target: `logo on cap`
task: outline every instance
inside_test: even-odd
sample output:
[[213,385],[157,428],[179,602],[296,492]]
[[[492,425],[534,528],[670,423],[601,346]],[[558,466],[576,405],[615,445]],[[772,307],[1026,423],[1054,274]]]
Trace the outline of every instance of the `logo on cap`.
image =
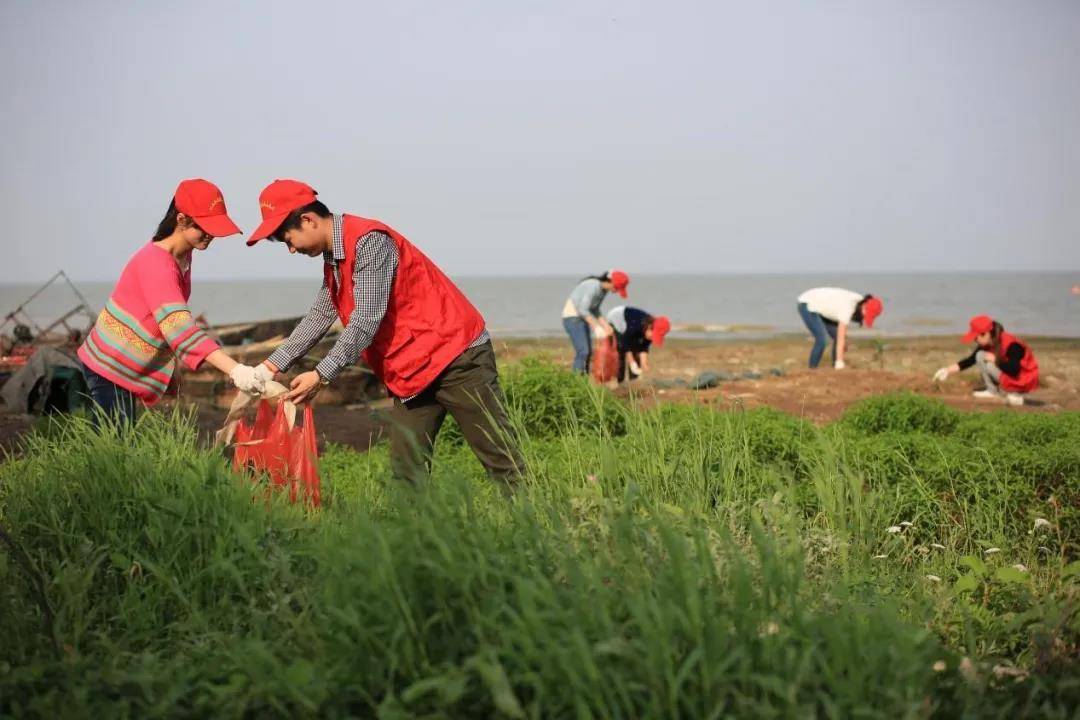
[[223,197],[219,195],[218,197],[211,201],[207,212],[212,212],[216,205],[223,203]]
[[260,207],[265,208],[273,212],[275,209],[274,204],[264,201],[260,203]]

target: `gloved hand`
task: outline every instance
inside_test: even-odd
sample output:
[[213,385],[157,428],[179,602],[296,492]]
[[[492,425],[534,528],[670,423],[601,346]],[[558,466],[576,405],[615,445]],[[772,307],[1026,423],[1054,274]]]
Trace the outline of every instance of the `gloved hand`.
[[258,378],[262,380],[264,384],[274,379],[274,373],[265,365],[261,363],[255,367],[255,373]]
[[933,381],[938,382],[943,382],[948,378],[949,374],[949,369],[946,367],[942,367],[935,372],[933,376]]
[[261,395],[265,389],[265,381],[258,374],[255,368],[247,365],[237,364],[229,373],[230,377],[237,388],[244,392],[254,396]]
[[835,361],[834,365],[834,369],[844,369],[846,366],[843,360],[839,359]]
[[642,371],[641,367],[635,362],[631,361],[628,365],[629,368],[634,375],[641,375]]
[[605,338],[609,335],[608,331],[604,325],[596,324],[593,328],[593,333],[595,338],[601,340]]

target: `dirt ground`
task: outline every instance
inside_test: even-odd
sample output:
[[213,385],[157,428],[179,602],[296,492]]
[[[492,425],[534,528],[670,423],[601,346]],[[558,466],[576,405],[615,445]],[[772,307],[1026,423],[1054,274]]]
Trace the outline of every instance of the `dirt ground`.
[[[847,356],[848,369],[837,371],[827,367],[812,371],[805,367],[811,344],[809,337],[793,335],[759,340],[671,340],[651,354],[652,370],[645,377],[615,391],[622,397],[633,393],[648,403],[659,402],[701,403],[732,407],[773,407],[820,424],[837,419],[852,403],[877,394],[908,390],[939,398],[958,409],[980,411],[1001,409],[1002,403],[975,400],[970,393],[982,386],[974,368],[937,385],[930,380],[934,370],[966,356],[966,347],[952,337],[892,338],[881,340],[853,337]],[[1025,406],[1010,410],[1020,412],[1050,412],[1080,409],[1080,339],[1027,338],[1038,356],[1042,385]],[[341,443],[363,450],[384,437],[389,400],[382,399],[367,405],[316,405],[316,420],[321,442]],[[495,340],[499,362],[511,362],[529,355],[542,355],[569,367],[573,354],[568,340],[555,338]],[[0,411],[0,448],[11,448],[34,421],[29,416]],[[677,383],[689,382],[705,370],[739,375],[760,373],[759,379],[735,379],[706,390],[694,390]],[[199,406],[199,423],[207,440],[225,417],[224,408]]]
[[[880,340],[852,338],[843,371],[832,370],[828,354],[820,369],[810,371],[806,366],[812,344],[809,336],[791,335],[761,340],[671,341],[651,353],[652,372],[616,392],[626,395],[630,392],[658,402],[715,403],[746,407],[770,406],[820,424],[837,419],[849,405],[870,396],[907,389],[941,399],[950,405],[965,410],[991,410],[1003,407],[1001,403],[976,400],[970,393],[983,386],[974,367],[950,378],[944,384],[930,381],[934,370],[965,357],[971,350],[952,337],[891,338]],[[1029,338],[1040,365],[1042,387],[1029,396],[1029,404],[1015,410],[1025,412],[1080,410],[1080,339]],[[500,360],[513,360],[529,354],[542,354],[569,366],[573,356],[569,341],[543,339],[496,342]],[[762,378],[727,381],[712,389],[695,390],[671,385],[679,381],[691,382],[698,374],[708,370],[735,375],[761,373]]]

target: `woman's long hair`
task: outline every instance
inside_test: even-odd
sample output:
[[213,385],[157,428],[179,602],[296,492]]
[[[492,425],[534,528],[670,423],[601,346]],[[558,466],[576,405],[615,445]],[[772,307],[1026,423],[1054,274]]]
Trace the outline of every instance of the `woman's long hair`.
[[857,322],[861,327],[864,321],[863,312],[863,305],[874,296],[871,294],[866,294],[857,304],[854,312],[852,316],[852,322]]
[[611,282],[610,272],[604,272],[603,274],[597,275],[589,275],[582,278],[580,282],[584,282],[585,280],[594,279],[603,282]]
[[1001,337],[1003,330],[1003,326],[995,320],[992,325],[991,332],[991,345],[995,358],[1002,358]]

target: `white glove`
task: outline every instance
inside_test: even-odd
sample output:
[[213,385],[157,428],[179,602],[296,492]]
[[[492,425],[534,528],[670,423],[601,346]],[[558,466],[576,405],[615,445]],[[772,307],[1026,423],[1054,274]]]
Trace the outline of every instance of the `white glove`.
[[949,369],[946,367],[942,367],[935,372],[933,376],[933,381],[938,382],[943,382],[948,378],[949,374]]
[[607,330],[603,325],[598,324],[593,327],[594,338],[598,339],[602,339],[606,338],[609,334]]
[[254,367],[256,377],[260,379],[264,384],[274,379],[274,372],[269,369],[266,365],[260,363],[260,364]]
[[635,362],[631,361],[629,364],[629,368],[634,375],[641,375],[642,371],[639,365]]
[[258,374],[255,368],[247,365],[238,364],[230,371],[229,375],[236,387],[242,391],[250,395],[257,396],[262,394],[265,388],[265,381]]
[[834,364],[834,369],[844,369],[846,366],[843,360],[837,359]]

